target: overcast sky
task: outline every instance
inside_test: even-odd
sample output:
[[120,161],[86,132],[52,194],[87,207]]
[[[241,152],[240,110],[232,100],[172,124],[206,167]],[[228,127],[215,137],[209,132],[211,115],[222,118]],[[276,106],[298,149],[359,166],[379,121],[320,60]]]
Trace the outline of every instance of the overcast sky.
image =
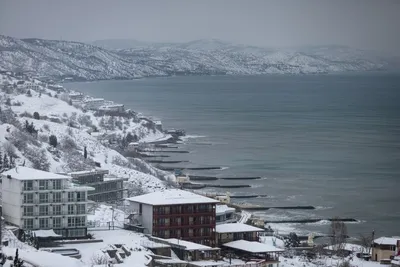
[[332,44],[348,45],[354,47],[372,49],[398,55],[400,46],[400,1],[380,1],[342,0],[289,1],[247,0],[237,1],[233,0],[193,1],[150,1],[120,0],[116,1],[92,0],[38,0],[34,1],[10,0],[0,0],[0,34],[18,37],[33,37],[53,39],[62,39],[88,42],[101,39],[135,39],[145,41],[180,42],[206,38],[215,38],[238,43],[273,47],[288,46]]

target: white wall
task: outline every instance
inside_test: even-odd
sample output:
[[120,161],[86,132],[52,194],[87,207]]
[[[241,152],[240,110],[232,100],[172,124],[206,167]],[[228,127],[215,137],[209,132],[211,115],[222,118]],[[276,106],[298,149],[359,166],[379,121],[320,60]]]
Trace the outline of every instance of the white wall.
[[22,209],[21,211],[22,199],[23,195],[21,195],[22,184],[20,180],[5,178],[7,177],[2,177],[2,208],[3,216],[7,222],[20,226],[21,225]]
[[152,234],[153,216],[153,206],[149,205],[143,204],[142,211],[142,216],[143,226],[148,229],[149,233]]
[[[145,204],[142,204],[142,214],[141,219],[143,227],[146,228],[146,233],[152,234],[153,216],[153,206]],[[140,205],[139,203],[130,201],[130,209],[132,212],[136,212],[138,213],[140,209]]]

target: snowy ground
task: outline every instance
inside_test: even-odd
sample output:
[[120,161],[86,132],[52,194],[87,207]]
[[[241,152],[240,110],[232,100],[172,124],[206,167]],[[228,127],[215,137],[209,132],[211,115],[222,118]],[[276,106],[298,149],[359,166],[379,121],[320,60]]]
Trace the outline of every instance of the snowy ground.
[[[36,151],[43,150],[50,164],[49,172],[69,172],[72,167],[68,161],[71,157],[63,152],[62,148],[58,145],[56,153],[51,153],[51,148],[47,140],[50,135],[56,135],[59,145],[68,135],[74,140],[77,146],[75,153],[83,155],[84,147],[87,147],[89,159],[101,164],[101,168],[109,170],[110,174],[120,178],[128,178],[131,184],[143,187],[143,192],[151,192],[166,188],[165,182],[155,177],[164,176],[164,179],[174,181],[174,176],[157,170],[149,164],[141,162],[141,171],[136,170],[128,160],[116,151],[104,145],[102,139],[105,135],[124,136],[130,133],[139,137],[141,142],[149,142],[166,139],[171,137],[157,130],[152,130],[143,125],[144,121],[139,122],[120,117],[111,118],[107,116],[97,118],[92,111],[84,112],[78,108],[70,105],[64,100],[66,94],[62,93],[56,99],[54,91],[40,87],[42,94],[31,89],[31,96],[21,93],[16,88],[10,95],[0,90],[0,104],[2,111],[8,108],[5,104],[7,99],[11,99],[11,110],[15,113],[20,124],[24,127],[26,121],[33,124],[38,132],[38,139],[40,146],[27,146]],[[19,131],[14,126],[7,124],[1,124],[0,129],[0,149],[4,152],[4,146],[11,142],[5,138],[9,138],[13,131]],[[26,166],[33,166],[32,162],[26,157],[26,151],[15,149],[16,165],[26,164]],[[4,74],[0,74],[0,87],[4,80],[12,84],[19,80]],[[118,126],[111,130],[103,126],[111,120]],[[40,114],[40,120],[30,118],[36,111]],[[95,134],[89,134],[93,127],[100,131]],[[69,127],[72,122],[75,127]],[[119,164],[114,160],[119,158]],[[87,122],[82,122],[85,117]]]

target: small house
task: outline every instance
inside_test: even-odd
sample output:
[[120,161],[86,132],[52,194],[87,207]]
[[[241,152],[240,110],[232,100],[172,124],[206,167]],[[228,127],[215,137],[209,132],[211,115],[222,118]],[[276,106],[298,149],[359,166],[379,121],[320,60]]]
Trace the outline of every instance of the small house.
[[381,237],[374,240],[372,246],[372,260],[380,262],[384,260],[389,260],[396,255],[396,252],[399,251],[400,241],[400,237]]
[[239,223],[226,223],[224,224],[220,224],[216,225],[216,239],[218,246],[220,246],[226,243],[233,241],[241,240],[250,241],[259,241],[259,234],[264,231],[264,229],[258,228],[250,225]]

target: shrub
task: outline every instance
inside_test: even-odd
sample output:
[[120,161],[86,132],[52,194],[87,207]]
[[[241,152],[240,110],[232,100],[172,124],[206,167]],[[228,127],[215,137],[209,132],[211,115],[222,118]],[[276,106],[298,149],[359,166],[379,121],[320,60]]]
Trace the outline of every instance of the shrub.
[[4,152],[10,156],[15,157],[13,158],[17,157],[16,150],[15,146],[11,143],[7,141],[3,143],[3,148]]
[[49,139],[47,135],[43,134],[39,134],[38,139],[39,141],[45,143],[49,142]]
[[77,149],[77,145],[74,139],[69,136],[65,136],[63,140],[62,141],[62,147],[64,150],[68,150],[69,151],[75,149]]
[[43,127],[45,130],[49,131],[49,129],[50,129],[48,124],[44,124]]
[[38,112],[34,112],[33,117],[34,119],[39,120],[40,120],[40,116]]
[[30,113],[26,111],[25,111],[19,115],[21,116],[20,117],[34,118],[32,117],[34,116]]
[[32,162],[34,170],[35,169],[37,169],[45,171],[49,171],[50,163],[48,159],[46,154],[46,150],[44,149],[39,150],[29,147],[27,147],[25,151],[25,157]]

